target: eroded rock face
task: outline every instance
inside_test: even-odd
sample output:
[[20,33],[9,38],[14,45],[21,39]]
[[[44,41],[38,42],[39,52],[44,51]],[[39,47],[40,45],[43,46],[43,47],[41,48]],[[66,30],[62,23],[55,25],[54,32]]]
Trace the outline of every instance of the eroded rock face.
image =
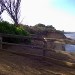
[[[65,48],[64,45],[60,43],[58,42],[60,41],[56,41],[59,43],[55,43],[54,41],[50,42],[52,41],[48,41],[47,47],[48,45],[47,49],[48,47],[48,49],[51,48],[57,51],[57,50],[60,51],[58,50],[63,50],[64,52]],[[66,37],[63,33],[56,31],[57,32],[52,32],[48,33],[46,37],[50,38],[61,39],[66,39]]]
[[[66,39],[66,36],[64,35],[65,34],[59,31],[52,31],[50,32],[40,33],[38,36],[40,37],[49,38],[62,39]],[[52,50],[50,49],[57,50],[63,50],[64,52],[65,48],[63,44],[62,46],[61,42],[59,43],[55,43],[55,41],[53,41],[47,40],[47,49],[48,49]],[[38,42],[35,43],[38,43],[39,42],[40,45],[44,44],[43,43],[38,41]],[[59,42],[58,40],[57,42]]]
[[66,37],[63,32],[59,31],[48,31],[50,32],[46,31],[48,32],[40,32],[40,33],[33,35],[36,37],[40,37],[51,38],[62,39],[66,39]]

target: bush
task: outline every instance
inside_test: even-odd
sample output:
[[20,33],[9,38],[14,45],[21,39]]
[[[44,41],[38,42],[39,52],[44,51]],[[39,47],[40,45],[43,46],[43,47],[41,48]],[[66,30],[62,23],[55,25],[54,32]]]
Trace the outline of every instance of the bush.
[[0,33],[12,34],[21,35],[28,36],[30,34],[20,26],[16,27],[16,25],[10,24],[8,22],[4,21],[2,22],[0,22]]
[[26,36],[30,34],[28,32],[24,30],[24,27],[23,29],[20,25],[19,27],[16,27],[16,32],[14,32],[18,35],[25,35]]
[[[8,34],[21,35],[25,36],[29,36],[29,34],[24,28],[20,26],[16,27],[16,25],[12,24],[7,23],[9,22],[4,21],[2,22],[0,22],[0,33]],[[14,38],[8,38],[4,37],[3,40],[5,41],[18,43],[22,41],[22,39]],[[29,42],[29,39],[27,39],[26,42]]]

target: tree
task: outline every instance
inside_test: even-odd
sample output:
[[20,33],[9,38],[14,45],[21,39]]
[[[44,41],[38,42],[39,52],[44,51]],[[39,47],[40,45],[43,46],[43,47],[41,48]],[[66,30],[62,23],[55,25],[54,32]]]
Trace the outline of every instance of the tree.
[[45,27],[45,25],[41,23],[39,23],[34,26],[38,27]]
[[5,9],[4,8],[0,3],[0,21],[4,21],[3,20],[1,16],[1,15]]
[[46,28],[48,31],[56,30],[55,27],[54,27],[51,25],[47,25]]
[[0,0],[0,5],[4,7],[4,8],[12,19],[13,19],[14,23],[17,25],[19,24],[20,12],[20,6],[21,0]]

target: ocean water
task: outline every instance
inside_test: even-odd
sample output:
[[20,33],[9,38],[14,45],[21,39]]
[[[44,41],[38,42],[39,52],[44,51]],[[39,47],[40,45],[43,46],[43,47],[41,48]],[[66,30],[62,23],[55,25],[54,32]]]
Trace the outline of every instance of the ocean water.
[[[65,46],[65,50],[69,52],[75,52],[75,45],[66,44]],[[67,37],[75,40],[75,33],[71,33],[67,34],[63,34]]]
[[67,34],[63,34],[67,37],[75,40],[75,33],[69,33]]

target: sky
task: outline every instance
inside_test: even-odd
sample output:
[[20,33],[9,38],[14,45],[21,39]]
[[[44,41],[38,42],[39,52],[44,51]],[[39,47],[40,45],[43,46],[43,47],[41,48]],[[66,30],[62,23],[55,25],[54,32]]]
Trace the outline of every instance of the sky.
[[[30,25],[34,25],[40,23],[47,25],[52,25],[58,30],[62,30],[66,31],[75,32],[75,0],[22,0],[21,3],[21,15],[20,22],[24,24]],[[9,16],[5,11],[2,15],[3,19],[7,21],[12,22],[11,18]]]

